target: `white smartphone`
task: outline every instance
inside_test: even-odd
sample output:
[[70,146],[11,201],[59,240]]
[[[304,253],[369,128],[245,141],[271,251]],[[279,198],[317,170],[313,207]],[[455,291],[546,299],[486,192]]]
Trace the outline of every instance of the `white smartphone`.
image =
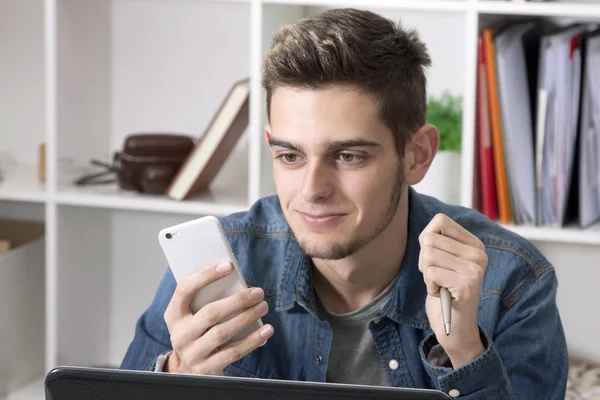
[[[195,313],[203,307],[208,304],[235,294],[248,288],[219,219],[213,216],[206,216],[162,229],[159,233],[159,242],[177,283],[203,268],[218,264],[224,261],[229,261],[233,266],[233,270],[229,275],[214,282],[201,289],[190,303],[190,312]],[[242,339],[264,325],[259,318],[255,323],[242,330],[232,339],[228,343]],[[233,314],[224,319],[224,321],[237,315]]]

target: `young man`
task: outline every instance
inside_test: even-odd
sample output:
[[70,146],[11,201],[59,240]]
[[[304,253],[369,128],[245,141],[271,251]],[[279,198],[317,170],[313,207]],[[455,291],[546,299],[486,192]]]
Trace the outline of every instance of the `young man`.
[[[429,388],[435,388],[464,399],[564,399],[568,364],[565,339],[555,300],[557,281],[553,267],[530,243],[500,227],[473,210],[448,205],[417,193],[410,186],[422,180],[438,148],[437,128],[425,124],[426,90],[425,68],[431,63],[425,46],[416,35],[371,12],[338,8],[281,29],[263,66],[269,118],[265,134],[273,156],[277,196],[261,199],[249,211],[221,218],[233,250],[251,289],[211,304],[192,315],[188,304],[198,290],[231,272],[231,265],[209,266],[177,285],[168,269],[152,303],[137,323],[135,335],[121,368],[188,373]],[[439,294],[440,287],[447,287],[452,297],[451,331],[446,335]],[[242,340],[222,347],[231,337],[260,317],[266,325]]]

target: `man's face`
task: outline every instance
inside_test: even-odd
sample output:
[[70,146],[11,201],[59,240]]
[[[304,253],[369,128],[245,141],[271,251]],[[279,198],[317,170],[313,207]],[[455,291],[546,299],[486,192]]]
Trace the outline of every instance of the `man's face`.
[[361,92],[338,87],[319,90],[280,88],[273,93],[271,104],[271,125],[267,126],[266,133],[274,160],[274,178],[283,212],[301,247],[308,256],[325,259],[341,259],[351,255],[377,237],[387,226],[395,214],[402,188],[402,165],[397,153],[392,132],[380,121],[373,97]]

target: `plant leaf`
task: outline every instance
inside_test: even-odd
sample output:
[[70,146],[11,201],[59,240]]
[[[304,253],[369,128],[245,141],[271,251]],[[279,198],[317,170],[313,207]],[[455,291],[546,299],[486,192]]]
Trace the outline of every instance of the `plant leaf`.
[[429,97],[427,104],[426,123],[436,126],[439,132],[440,136],[439,150],[453,150],[459,152],[461,151],[462,125],[462,96],[454,96],[446,89],[439,97],[433,96]]

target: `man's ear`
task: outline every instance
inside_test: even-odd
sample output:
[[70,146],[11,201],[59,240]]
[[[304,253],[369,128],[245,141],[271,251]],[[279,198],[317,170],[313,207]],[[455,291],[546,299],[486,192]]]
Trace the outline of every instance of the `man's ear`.
[[437,152],[439,144],[439,133],[436,127],[427,123],[417,131],[412,134],[406,145],[404,161],[404,182],[409,185],[414,185],[418,183],[423,179]]
[[268,145],[271,138],[272,133],[272,129],[270,125],[270,124],[267,123],[265,126],[265,139]]

